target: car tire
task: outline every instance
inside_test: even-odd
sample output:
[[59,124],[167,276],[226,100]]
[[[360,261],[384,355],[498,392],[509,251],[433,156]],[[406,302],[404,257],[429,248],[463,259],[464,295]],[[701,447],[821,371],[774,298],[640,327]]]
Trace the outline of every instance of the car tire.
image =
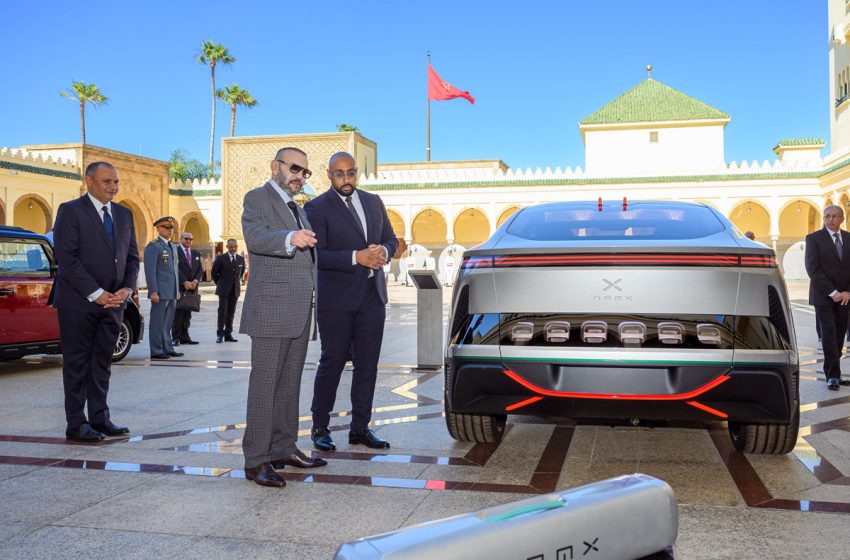
[[487,415],[454,413],[447,410],[445,412],[448,431],[452,438],[459,441],[482,443],[496,443],[501,440],[505,430],[507,415]]
[[792,451],[796,445],[799,429],[799,405],[798,378],[795,374],[793,381],[794,385],[793,390],[794,395],[792,417],[788,424],[756,424],[729,422],[728,429],[733,445],[738,452],[751,454],[783,455]]
[[132,345],[133,335],[133,330],[128,318],[124,317],[119,329],[119,333],[112,359],[113,363],[122,360],[129,352]]

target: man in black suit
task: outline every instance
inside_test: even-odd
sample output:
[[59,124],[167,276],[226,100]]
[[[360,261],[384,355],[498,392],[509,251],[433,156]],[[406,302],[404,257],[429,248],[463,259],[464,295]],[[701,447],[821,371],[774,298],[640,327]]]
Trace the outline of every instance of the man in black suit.
[[[196,293],[203,271],[200,253],[190,248],[193,242],[193,234],[187,231],[182,233],[178,250],[178,265],[179,287],[181,295],[188,293]],[[189,332],[192,311],[181,309],[177,306],[172,327],[172,341],[173,345],[186,344],[193,345],[199,343],[190,337]]]
[[342,370],[351,353],[354,366],[351,391],[352,413],[349,437],[349,444],[363,444],[372,448],[389,448],[390,444],[376,436],[369,426],[386,313],[387,293],[383,267],[395,253],[398,243],[383,202],[377,195],[356,189],[359,171],[351,154],[340,152],[331,157],[328,166],[328,175],[332,188],[309,202],[305,208],[317,240],[318,287],[317,292],[317,316],[322,348],[321,357],[314,384],[312,441],[317,449],[331,451],[335,449],[328,426]]
[[229,239],[226,244],[227,252],[219,255],[213,263],[212,276],[216,286],[216,294],[219,298],[217,332],[217,344],[223,341],[232,342],[238,342],[232,335],[233,321],[237,302],[241,292],[241,286],[245,271],[245,260],[241,255],[237,254],[238,244],[235,239]]
[[[75,200],[60,205],[54,227],[55,253],[58,267],[51,297],[52,305],[57,309],[63,358],[63,378],[67,426],[66,438],[77,441],[92,442],[129,433],[129,429],[113,424],[107,403],[112,357],[118,337],[126,302],[136,289],[139,261],[133,218],[130,210],[111,201],[118,192],[119,182],[118,173],[110,163],[94,162],[87,166],[85,173],[87,193]],[[84,412],[87,404],[88,418]]]
[[806,269],[810,278],[809,303],[815,307],[816,319],[820,327],[824,359],[823,367],[829,390],[838,390],[840,385],[850,385],[850,380],[841,378],[840,359],[847,324],[850,298],[850,234],[840,229],[844,219],[844,212],[840,206],[830,205],[824,211],[824,228],[806,236],[805,259]]

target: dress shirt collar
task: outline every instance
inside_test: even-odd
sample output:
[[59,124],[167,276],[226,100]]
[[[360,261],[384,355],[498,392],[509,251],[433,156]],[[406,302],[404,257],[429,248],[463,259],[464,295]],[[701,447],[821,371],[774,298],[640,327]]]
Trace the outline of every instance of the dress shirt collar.
[[161,236],[158,236],[158,237],[163,243],[168,244],[170,243],[170,241],[166,239]]
[[269,182],[277,193],[279,194],[285,203],[287,203],[293,200],[289,193],[282,188],[274,179],[270,179]]
[[[353,202],[360,202],[359,199],[358,190],[355,188],[350,196]],[[349,197],[341,194],[335,189],[333,189],[336,194],[340,197],[343,203],[347,204],[347,200]]]
[[824,226],[824,229],[826,229],[830,236],[834,238],[834,234],[836,233],[840,233],[841,229],[839,228],[838,230],[834,231],[830,230],[828,227]]
[[95,209],[99,216],[103,219],[102,207],[106,205],[108,213],[112,216],[112,212],[111,201],[109,201],[105,204],[96,199],[92,194],[87,192],[87,196],[88,198],[95,208]]

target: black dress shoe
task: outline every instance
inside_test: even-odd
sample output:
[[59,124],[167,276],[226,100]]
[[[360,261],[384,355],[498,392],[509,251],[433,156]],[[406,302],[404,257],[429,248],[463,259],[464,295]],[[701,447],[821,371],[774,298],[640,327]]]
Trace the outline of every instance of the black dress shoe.
[[66,429],[66,438],[71,440],[90,443],[100,441],[105,438],[104,434],[92,428],[91,424],[85,423],[74,429]]
[[839,385],[844,386],[850,386],[850,379],[843,379],[843,378],[838,380]]
[[256,467],[246,467],[244,470],[246,478],[253,481],[259,485],[273,487],[283,487],[286,485],[286,481],[276,473],[271,463],[264,463]]
[[319,450],[331,452],[337,450],[334,442],[327,427],[321,426],[323,427],[314,427],[311,431],[311,437],[314,447]]
[[180,357],[184,355],[183,353],[175,352],[176,351],[167,352],[170,357]]
[[839,380],[836,378],[830,378],[827,382],[828,389],[831,390],[835,391],[839,390]]
[[327,465],[327,460],[320,458],[312,458],[307,456],[299,450],[296,450],[295,452],[288,456],[272,462],[274,468],[279,470],[287,466],[299,468],[312,468],[321,467]]
[[363,444],[370,448],[381,449],[385,449],[390,447],[390,443],[377,437],[373,431],[369,428],[366,428],[362,430],[353,430],[349,432],[349,444]]
[[200,342],[191,339],[188,339],[184,340],[180,340],[181,344],[194,345],[200,344],[198,343]]
[[149,358],[152,360],[166,360],[172,357],[168,354],[154,354]]
[[216,337],[216,343],[222,343],[223,341],[223,336],[220,335]]
[[225,335],[224,340],[226,342],[238,342],[238,340],[233,337],[229,335]]
[[131,433],[128,427],[115,425],[111,420],[107,420],[104,424],[92,424],[92,428],[96,429],[97,431],[101,432],[107,436],[119,436]]

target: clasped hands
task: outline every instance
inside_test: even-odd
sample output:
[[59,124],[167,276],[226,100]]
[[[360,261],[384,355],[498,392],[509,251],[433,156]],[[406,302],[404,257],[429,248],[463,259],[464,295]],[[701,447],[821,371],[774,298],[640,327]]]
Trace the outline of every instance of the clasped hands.
[[126,288],[123,288],[114,293],[104,290],[100,296],[94,300],[94,303],[106,309],[119,307],[132,295],[132,291]]
[[842,306],[850,304],[850,292],[846,291],[842,291],[837,293],[831,297],[835,303],[839,303],[839,301]]
[[383,246],[374,244],[370,244],[367,248],[356,252],[356,259],[357,263],[364,267],[376,270],[380,269],[387,263],[386,252]]

